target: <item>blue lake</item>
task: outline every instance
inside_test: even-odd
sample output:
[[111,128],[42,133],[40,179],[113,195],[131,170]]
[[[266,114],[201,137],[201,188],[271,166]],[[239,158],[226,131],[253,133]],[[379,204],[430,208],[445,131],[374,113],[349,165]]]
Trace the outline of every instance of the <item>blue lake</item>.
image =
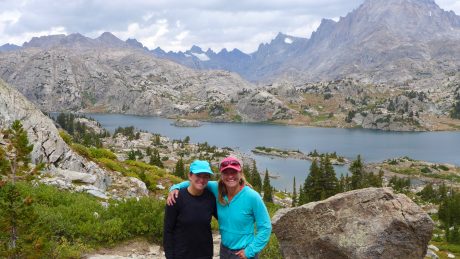
[[[249,154],[252,149],[257,146],[273,147],[287,149],[298,149],[306,154],[315,149],[319,152],[334,152],[351,160],[360,154],[365,162],[376,162],[391,158],[406,156],[415,159],[439,163],[448,163],[460,165],[460,132],[390,132],[371,130],[357,129],[319,128],[262,124],[222,123],[203,123],[202,127],[190,128],[182,128],[171,125],[172,120],[156,117],[109,114],[87,114],[101,123],[103,127],[111,131],[120,126],[122,127],[131,126],[154,133],[158,133],[173,139],[182,139],[189,135],[193,143],[206,141],[211,145],[236,149]],[[259,172],[268,169],[271,173],[280,176],[276,179],[271,179],[272,184],[278,189],[291,191],[292,187],[293,177],[296,177],[297,186],[304,181],[310,166],[310,162],[303,160],[273,158],[253,155],[256,159]],[[348,172],[347,167],[336,167],[337,175]]]

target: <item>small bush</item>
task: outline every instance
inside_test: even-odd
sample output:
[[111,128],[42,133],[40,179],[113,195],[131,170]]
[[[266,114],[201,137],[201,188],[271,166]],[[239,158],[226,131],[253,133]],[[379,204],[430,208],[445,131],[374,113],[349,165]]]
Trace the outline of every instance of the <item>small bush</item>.
[[117,157],[114,153],[107,149],[99,148],[90,148],[89,151],[91,158],[106,158],[114,160],[118,159],[117,158]]
[[91,154],[89,150],[84,146],[80,144],[74,144],[71,146],[73,150],[82,156],[89,159],[91,156]]
[[106,158],[101,158],[96,160],[103,165],[105,167],[111,170],[115,171],[122,172],[122,173],[127,172],[127,171],[120,162],[116,161]]

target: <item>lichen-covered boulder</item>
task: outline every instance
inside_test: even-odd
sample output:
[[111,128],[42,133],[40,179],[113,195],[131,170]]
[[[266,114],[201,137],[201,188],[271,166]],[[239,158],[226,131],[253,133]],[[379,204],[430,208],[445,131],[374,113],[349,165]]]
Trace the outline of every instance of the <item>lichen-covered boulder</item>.
[[423,258],[427,250],[427,246],[432,234],[434,224],[430,217],[416,204],[406,196],[402,194],[394,194],[390,188],[367,188],[338,194],[323,201],[309,203],[302,206],[278,211],[272,219],[273,229],[279,241],[284,258],[311,258],[332,259],[351,258],[355,259],[366,258],[402,258],[406,259],[415,258]]

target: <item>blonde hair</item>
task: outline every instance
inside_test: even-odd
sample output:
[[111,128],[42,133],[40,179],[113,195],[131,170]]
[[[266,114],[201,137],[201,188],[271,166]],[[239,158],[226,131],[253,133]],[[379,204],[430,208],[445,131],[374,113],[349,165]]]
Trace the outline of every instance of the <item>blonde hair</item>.
[[[218,200],[220,204],[224,206],[228,204],[228,201],[224,199],[224,195],[225,197],[228,193],[227,189],[221,178],[220,178],[218,182]],[[248,186],[251,188],[253,188],[251,184],[249,184],[245,178],[243,171],[237,172],[241,174],[242,175],[239,182],[239,186]]]

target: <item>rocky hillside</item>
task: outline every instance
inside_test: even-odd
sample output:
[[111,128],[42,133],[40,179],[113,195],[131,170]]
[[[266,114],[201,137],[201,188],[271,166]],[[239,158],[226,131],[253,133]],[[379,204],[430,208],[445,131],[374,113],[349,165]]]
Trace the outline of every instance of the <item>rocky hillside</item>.
[[[54,125],[53,121],[46,116],[16,90],[7,85],[0,79],[0,129],[8,128],[14,120],[20,120],[28,134],[29,142],[34,146],[31,156],[33,164],[45,163],[46,167],[45,173],[41,181],[67,189],[83,192],[87,192],[101,198],[107,198],[112,195],[108,191],[109,186],[123,183],[124,188],[120,189],[117,195],[128,197],[147,195],[145,184],[135,178],[129,177],[124,177],[119,173],[105,170],[101,168],[95,163],[84,158],[75,152],[62,140],[57,129]],[[3,135],[0,135],[0,145],[5,145],[6,143],[3,139]]]
[[237,100],[239,91],[255,88],[232,73],[222,71],[206,72],[198,72],[174,63],[154,58],[144,51],[127,48],[109,48],[99,44],[99,47],[89,48],[68,47],[62,46],[47,49],[39,48],[24,48],[20,51],[3,53],[0,57],[0,75],[4,80],[13,85],[29,99],[45,111],[80,110],[89,110],[103,112],[128,113],[143,115],[169,115],[186,114],[190,112],[207,110],[214,103],[230,102],[231,99]]

